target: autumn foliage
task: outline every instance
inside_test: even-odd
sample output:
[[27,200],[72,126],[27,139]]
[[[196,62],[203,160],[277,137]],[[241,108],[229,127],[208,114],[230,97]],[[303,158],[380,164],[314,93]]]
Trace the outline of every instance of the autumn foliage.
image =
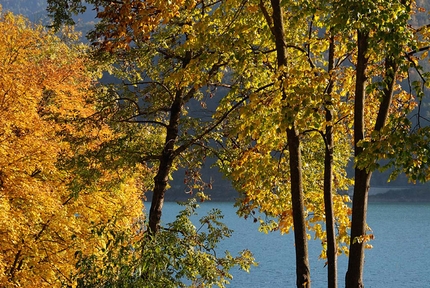
[[[270,217],[254,218],[264,232],[278,230],[285,234],[294,229],[298,287],[310,287],[306,239],[312,235],[322,243],[321,257],[334,259],[342,252],[350,256],[346,287],[362,287],[364,249],[372,238],[366,222],[367,201],[372,171],[393,168],[393,178],[403,171],[412,181],[428,181],[429,127],[421,124],[420,107],[429,82],[429,74],[419,65],[429,58],[429,25],[415,27],[410,24],[414,13],[423,12],[415,1],[282,1],[278,0],[220,1],[201,0],[161,1],[47,0],[54,27],[73,22],[71,15],[85,11],[85,3],[91,4],[100,20],[89,35],[102,56],[112,57],[117,75],[124,85],[112,85],[103,109],[131,133],[120,142],[130,146],[130,164],[137,160],[159,170],[152,184],[154,195],[149,218],[153,239],[164,234],[160,224],[164,199],[173,172],[179,167],[200,166],[214,141],[222,147],[216,153],[220,168],[240,194],[237,204],[241,217],[256,217],[255,209]],[[38,102],[36,120],[51,124],[43,134],[57,140],[44,155],[55,157],[42,166],[37,161],[25,164],[27,183],[48,183],[49,175],[60,174],[64,180],[53,187],[65,186],[73,196],[64,210],[81,201],[91,201],[98,190],[82,193],[88,183],[96,181],[100,188],[111,182],[108,163],[115,163],[116,156],[109,157],[109,146],[100,143],[115,142],[116,135],[102,124],[81,129],[68,125],[71,111],[84,118],[90,115],[88,106],[79,106],[86,80],[76,77],[74,102],[60,101],[72,92],[62,94],[63,88],[43,83]],[[215,97],[218,101],[210,122],[187,113],[195,99],[206,108],[206,99]],[[21,268],[23,244],[18,243],[5,270],[8,278],[12,280]],[[35,121],[25,116],[8,129],[11,138],[24,139]],[[29,62],[47,66],[40,71],[27,64],[44,82],[58,75],[46,76],[50,62],[41,54]],[[22,243],[40,242],[38,230],[45,236],[45,223],[54,224],[46,215],[39,223],[39,228]],[[336,266],[328,264],[331,282],[330,287],[337,287]],[[354,154],[354,182],[347,177],[346,169]],[[349,197],[340,192],[354,185],[352,209]],[[57,165],[58,150],[61,156],[69,159],[61,170]],[[79,222],[81,212],[75,212],[68,217]],[[95,281],[105,272],[94,270]],[[33,158],[43,150],[30,149]],[[73,177],[67,178],[69,171],[78,171]],[[416,106],[418,116],[410,117]],[[52,105],[51,95],[58,95]],[[11,172],[4,170],[5,180]],[[56,233],[51,244],[58,242]]]
[[0,208],[0,287],[49,287],[74,284],[75,264],[78,255],[98,255],[108,241],[107,237],[98,237],[97,232],[104,227],[112,230],[128,228],[142,213],[141,193],[132,172],[118,170],[116,174],[100,169],[101,162],[88,156],[117,136],[105,123],[90,121],[95,113],[94,74],[91,69],[91,63],[80,46],[69,47],[57,37],[47,32],[40,26],[33,26],[23,18],[7,13],[1,15],[0,24]]

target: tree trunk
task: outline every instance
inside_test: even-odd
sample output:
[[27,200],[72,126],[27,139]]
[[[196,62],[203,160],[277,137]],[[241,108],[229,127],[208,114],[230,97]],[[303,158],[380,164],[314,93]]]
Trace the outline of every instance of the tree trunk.
[[183,105],[182,94],[182,88],[176,92],[175,98],[170,110],[170,120],[167,129],[166,138],[159,165],[157,174],[154,179],[154,186],[152,202],[151,204],[149,218],[149,228],[152,235],[158,232],[160,224],[162,209],[164,202],[164,198],[168,180],[168,176],[171,171],[172,164],[174,159],[174,146],[177,140],[179,133],[179,121]]
[[[350,249],[348,267],[346,277],[346,288],[360,288],[364,287],[362,276],[363,276],[364,258],[364,243],[356,241],[357,237],[364,236],[366,231],[367,225],[366,221],[368,194],[372,173],[362,169],[355,168],[355,182],[353,198]],[[366,80],[365,75],[365,71],[367,64],[367,60],[365,56],[367,49],[368,35],[358,31],[358,53],[357,70],[356,89],[354,129],[355,157],[359,156],[362,151],[362,147],[357,147],[357,143],[364,138],[364,114],[365,84]],[[385,83],[383,91],[383,97],[381,101],[374,129],[374,131],[380,131],[385,126],[393,96],[394,87],[396,80],[397,64],[395,58],[397,56],[388,55],[385,60]]]
[[363,282],[364,252],[364,243],[356,240],[359,237],[365,235],[367,225],[366,221],[368,192],[370,184],[371,173],[367,173],[364,169],[355,168],[355,182],[353,198],[351,234],[348,269],[346,276],[346,288],[360,288],[364,287]]
[[287,134],[289,154],[291,181],[291,194],[292,200],[293,220],[295,244],[296,262],[296,281],[297,287],[304,288],[311,288],[307,240],[305,220],[303,192],[302,181],[302,172],[301,157],[299,136],[294,126],[290,129],[287,129]]
[[[293,218],[296,258],[296,286],[302,288],[311,288],[308,256],[307,237],[306,232],[302,181],[302,171],[301,160],[300,141],[298,133],[293,122],[291,127],[286,130],[289,150],[289,161],[291,177],[291,187]],[[272,30],[274,34],[277,53],[277,60],[279,69],[287,64],[285,45],[285,39],[282,10],[280,4],[280,0],[271,0],[273,12],[273,22],[274,26]]]
[[[355,168],[355,180],[353,196],[352,218],[350,246],[348,268],[346,276],[346,288],[359,288],[364,287],[362,279],[364,260],[364,242],[357,241],[357,237],[363,236],[366,230],[367,198],[371,174],[364,169]],[[357,55],[356,80],[354,111],[354,148],[356,159],[362,152],[362,148],[357,145],[360,141],[364,139],[364,109],[365,99],[366,77],[366,71],[368,60],[366,56],[368,45],[368,34],[358,30],[357,41],[358,50]]]
[[[184,103],[194,96],[196,88],[192,87],[186,94],[184,88],[177,88],[173,102],[170,108],[170,117],[165,140],[164,147],[162,151],[161,157],[157,174],[154,178],[154,185],[153,196],[150,209],[149,220],[149,229],[150,235],[153,235],[159,231],[163,205],[168,179],[174,159],[177,155],[175,153],[175,146],[179,133],[179,123]],[[182,68],[185,68],[190,63],[192,55],[191,51],[186,51],[185,56],[182,60]]]
[[[325,102],[326,122],[331,124],[326,125],[325,138],[325,149],[324,172],[324,198],[325,216],[327,239],[327,268],[328,270],[327,277],[328,288],[337,288],[337,246],[335,234],[335,222],[333,206],[333,197],[332,193],[333,189],[333,148],[334,144],[333,137],[333,128],[332,123],[333,117],[331,107],[332,103],[331,99],[332,95],[333,83],[331,79],[327,91],[327,98]],[[331,37],[329,49],[328,72],[331,73],[334,67],[334,37]]]

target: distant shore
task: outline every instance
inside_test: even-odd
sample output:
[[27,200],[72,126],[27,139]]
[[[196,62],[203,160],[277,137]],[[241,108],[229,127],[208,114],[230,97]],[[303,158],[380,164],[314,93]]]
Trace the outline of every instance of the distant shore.
[[411,189],[412,188],[390,190],[384,193],[376,194],[369,196],[369,202],[426,202],[430,202],[430,188],[424,187],[419,187]]
[[[423,202],[430,202],[430,188],[423,186],[416,187],[372,187],[369,196],[369,202],[408,202],[412,203]],[[235,190],[229,187],[224,187],[224,189],[218,189],[208,190],[207,193],[211,198],[211,202],[234,202],[239,196]],[[194,195],[187,194],[181,190],[171,190],[166,193],[166,202],[172,202],[185,201],[188,199],[193,197]],[[148,193],[147,197],[147,201],[151,201],[151,193]],[[347,193],[352,197],[352,190]]]

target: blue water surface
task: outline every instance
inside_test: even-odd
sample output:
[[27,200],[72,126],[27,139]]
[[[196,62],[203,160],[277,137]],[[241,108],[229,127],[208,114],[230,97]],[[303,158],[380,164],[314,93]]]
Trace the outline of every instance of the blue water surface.
[[[368,224],[372,228],[375,238],[371,243],[374,248],[366,251],[365,262],[364,283],[366,288],[385,288],[430,287],[430,224],[430,204],[378,203],[369,203]],[[246,220],[237,216],[233,203],[225,202],[206,202],[200,204],[199,214],[203,215],[213,208],[219,208],[225,216],[224,222],[230,228],[234,230],[232,237],[223,241],[220,246],[220,251],[229,250],[234,256],[239,250],[250,249],[259,263],[259,267],[253,267],[249,273],[244,272],[237,269],[232,273],[234,277],[229,287],[241,288],[264,287],[295,287],[295,262],[293,233],[282,235],[278,232],[266,234],[258,232],[258,225],[250,219]],[[312,286],[314,288],[327,287],[326,272],[324,265],[324,260],[319,259],[321,247],[319,240],[310,240],[309,246]],[[163,222],[172,222],[181,207],[177,203],[167,202],[163,210]],[[339,287],[344,287],[344,279],[347,268],[347,260],[346,256],[340,256],[338,265],[339,275]]]

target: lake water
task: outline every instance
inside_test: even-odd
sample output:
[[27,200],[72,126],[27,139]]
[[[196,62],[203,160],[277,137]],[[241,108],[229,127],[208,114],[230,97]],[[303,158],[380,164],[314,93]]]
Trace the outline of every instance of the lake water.
[[[369,203],[368,224],[372,228],[375,238],[371,243],[374,248],[366,251],[365,260],[364,284],[366,288],[386,288],[430,287],[430,274],[428,270],[430,266],[430,204],[376,203]],[[200,215],[215,207],[221,209],[225,216],[224,222],[229,228],[234,230],[232,237],[223,241],[219,247],[223,250],[229,250],[234,256],[239,250],[250,249],[259,263],[259,267],[252,267],[249,274],[239,270],[232,272],[234,277],[229,287],[235,287],[239,288],[266,287],[274,288],[281,287],[295,287],[295,262],[293,233],[282,235],[278,232],[267,234],[258,232],[258,225],[249,220],[237,217],[233,203],[223,202],[204,202],[199,210]],[[309,246],[312,286],[314,288],[327,287],[326,280],[326,268],[324,268],[324,261],[318,259],[321,247],[318,241],[310,240]],[[167,202],[163,210],[163,222],[172,222],[180,208],[176,203]],[[346,272],[347,260],[346,256],[340,256],[338,265],[339,275],[339,287],[344,287],[344,277]]]

